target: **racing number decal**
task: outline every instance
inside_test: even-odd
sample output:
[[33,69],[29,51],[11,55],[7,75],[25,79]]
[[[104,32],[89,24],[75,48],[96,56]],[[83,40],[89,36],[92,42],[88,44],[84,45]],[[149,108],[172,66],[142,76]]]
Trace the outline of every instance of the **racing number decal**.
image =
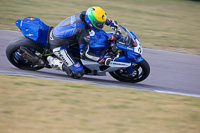
[[143,52],[141,51],[141,47],[139,47],[138,50],[139,53]]
[[135,48],[134,52],[141,54],[142,52],[142,50],[140,46],[139,45]]
[[134,48],[134,52],[141,54],[142,54],[142,46],[141,48],[140,43],[136,38],[137,45],[138,46]]

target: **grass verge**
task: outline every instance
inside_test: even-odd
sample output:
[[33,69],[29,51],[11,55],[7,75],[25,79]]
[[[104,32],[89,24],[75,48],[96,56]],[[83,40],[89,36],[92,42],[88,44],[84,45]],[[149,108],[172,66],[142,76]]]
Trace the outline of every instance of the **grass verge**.
[[135,132],[140,133],[153,133],[157,132],[162,133],[178,133],[182,132],[191,133],[200,133],[200,98],[185,96],[165,94],[158,93],[124,88],[99,86],[85,83],[58,81],[41,79],[29,77],[2,75],[1,73],[0,78],[0,133],[7,133],[13,132],[18,133],[56,133],[54,132],[63,133],[63,132],[74,133],[131,133]]

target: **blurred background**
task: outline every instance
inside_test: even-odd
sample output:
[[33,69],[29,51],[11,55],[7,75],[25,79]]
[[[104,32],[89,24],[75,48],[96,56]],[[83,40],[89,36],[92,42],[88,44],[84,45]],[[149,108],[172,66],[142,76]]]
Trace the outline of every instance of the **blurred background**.
[[[145,91],[133,89],[121,88],[110,86],[100,86],[79,82],[74,82],[47,80],[30,77],[15,76],[0,73],[0,133],[90,133],[165,133],[200,133],[200,98],[187,96],[165,94]],[[16,19],[22,19],[29,16],[39,18],[45,23],[50,26],[55,26],[68,17],[85,10],[92,6],[100,6],[105,10],[109,18],[118,21],[118,23],[126,27],[137,35],[143,47],[157,49],[167,50],[200,55],[200,1],[196,0],[0,0],[0,29],[20,31],[15,24]],[[159,65],[152,66],[152,77],[154,77],[156,68],[163,68],[163,73],[158,70],[158,77],[161,80],[152,82],[168,83],[173,80],[172,85],[183,78],[181,71],[186,69],[178,68],[170,71],[171,65],[163,66],[164,61],[168,63],[168,60],[158,60]],[[193,55],[188,57],[189,62],[185,63],[190,66],[185,73],[197,76],[199,68],[196,62],[192,64],[190,58],[197,55]],[[177,79],[171,75],[166,80],[162,80],[166,72],[179,74]],[[112,31],[110,28],[105,26],[105,31]],[[178,61],[184,64],[185,57]],[[189,81],[193,79],[189,76],[185,76],[186,81],[190,77]],[[5,56],[5,53],[1,53],[1,57]],[[190,71],[193,67],[198,69]],[[149,56],[149,59],[153,60],[155,59]],[[167,55],[162,50],[161,53]],[[8,32],[14,34],[17,32]],[[5,31],[2,30],[1,35]]]
[[[135,32],[141,42],[143,47],[159,49],[182,52],[187,53],[198,54],[200,55],[200,3],[198,0],[122,0],[65,0],[0,0],[0,29],[18,30],[14,22],[18,19],[22,19],[28,16],[34,17],[38,17],[48,25],[52,26],[56,26],[60,22],[66,18],[70,16],[78,13],[87,9],[92,6],[99,6],[103,8],[106,12],[109,18],[115,20],[120,24]],[[105,30],[108,31],[111,29],[105,26]]]

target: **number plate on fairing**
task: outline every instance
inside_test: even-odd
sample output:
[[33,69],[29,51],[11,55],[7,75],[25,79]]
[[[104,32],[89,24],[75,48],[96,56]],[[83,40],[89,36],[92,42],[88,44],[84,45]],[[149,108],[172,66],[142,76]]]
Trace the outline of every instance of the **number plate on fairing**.
[[143,51],[139,41],[137,40],[139,39],[134,40],[137,42],[137,46],[135,47],[134,48],[134,52],[138,53],[138,54],[142,55],[142,53]]

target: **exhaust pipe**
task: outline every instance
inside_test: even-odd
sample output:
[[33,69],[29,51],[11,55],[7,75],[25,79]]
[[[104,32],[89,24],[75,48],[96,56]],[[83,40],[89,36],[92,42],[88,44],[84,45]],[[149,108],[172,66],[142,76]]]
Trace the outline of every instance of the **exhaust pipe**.
[[30,62],[34,64],[39,66],[40,67],[44,67],[45,64],[43,60],[34,53],[25,47],[21,46],[20,47],[20,51],[18,52],[22,55],[21,56],[26,63]]

